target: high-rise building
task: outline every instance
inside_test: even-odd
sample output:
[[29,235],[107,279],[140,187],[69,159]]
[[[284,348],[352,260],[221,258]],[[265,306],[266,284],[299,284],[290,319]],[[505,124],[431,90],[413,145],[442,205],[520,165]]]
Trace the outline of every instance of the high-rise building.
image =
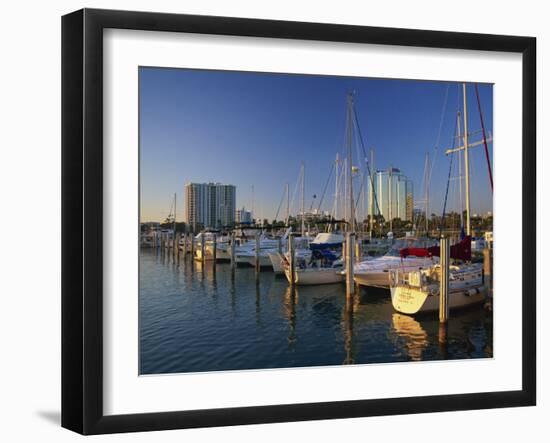
[[238,224],[249,224],[253,222],[252,212],[248,210],[247,211],[244,207],[241,209],[237,209],[235,213],[235,223]]
[[236,193],[236,187],[233,185],[227,185],[219,183],[187,183],[185,186],[185,222],[195,231],[202,228],[220,228],[233,225],[235,221]]
[[375,195],[369,197],[374,199],[374,214],[383,216],[386,221],[397,218],[408,221],[412,221],[413,217],[413,184],[398,168],[391,168],[387,170],[377,170],[374,177],[374,187]]

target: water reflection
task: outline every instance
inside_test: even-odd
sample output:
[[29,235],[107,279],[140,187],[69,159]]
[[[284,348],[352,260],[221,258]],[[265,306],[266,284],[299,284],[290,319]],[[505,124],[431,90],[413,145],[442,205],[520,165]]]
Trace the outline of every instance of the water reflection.
[[354,295],[346,294],[346,299],[344,307],[342,311],[342,326],[344,337],[345,358],[343,364],[354,364],[353,351],[353,333],[354,311]]
[[288,335],[287,340],[289,349],[292,348],[296,341],[296,310],[297,294],[295,289],[287,286],[284,296],[283,301],[283,305],[284,313],[288,321]]
[[202,263],[189,258],[172,263],[166,255],[150,251],[140,255],[140,366],[143,373],[185,372],[371,363],[467,358],[492,357],[492,314],[479,309],[453,314],[445,331],[440,330],[437,315],[417,318],[395,313],[391,304],[389,291],[361,288],[352,296],[346,297],[344,285],[333,285],[290,288],[286,280],[264,271],[258,277],[253,268],[237,268],[233,273],[230,264]]
[[422,352],[428,345],[428,334],[422,327],[421,323],[410,316],[394,313],[392,316],[392,325],[395,332],[399,338],[403,339],[403,344],[410,359],[414,361],[422,360]]

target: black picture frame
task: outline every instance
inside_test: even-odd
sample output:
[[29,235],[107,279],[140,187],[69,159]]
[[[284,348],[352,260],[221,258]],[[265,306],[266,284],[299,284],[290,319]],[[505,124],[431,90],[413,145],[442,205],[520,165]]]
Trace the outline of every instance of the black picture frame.
[[[310,420],[525,406],[536,405],[536,242],[533,237],[536,232],[536,38],[524,37],[401,29],[173,14],[83,9],[64,16],[62,20],[62,426],[82,434],[95,434]],[[523,187],[522,226],[522,389],[515,391],[428,396],[216,409],[106,416],[103,412],[103,337],[102,333],[103,201],[103,122],[103,30],[108,28],[324,41],[507,52],[522,54],[523,77],[522,118],[522,183]]]

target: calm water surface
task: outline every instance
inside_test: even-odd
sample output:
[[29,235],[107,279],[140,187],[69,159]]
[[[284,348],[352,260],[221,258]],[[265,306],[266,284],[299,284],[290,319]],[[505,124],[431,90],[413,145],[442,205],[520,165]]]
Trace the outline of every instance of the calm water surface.
[[492,315],[480,307],[451,314],[445,346],[440,346],[438,338],[439,326],[436,314],[421,318],[415,318],[395,313],[391,304],[389,291],[363,288],[347,304],[343,285],[299,287],[292,293],[285,278],[277,277],[271,272],[262,272],[257,283],[253,268],[237,268],[233,279],[229,264],[200,263],[182,259],[179,265],[151,250],[142,250],[140,254],[140,370],[142,374],[150,374],[351,364],[492,357]]

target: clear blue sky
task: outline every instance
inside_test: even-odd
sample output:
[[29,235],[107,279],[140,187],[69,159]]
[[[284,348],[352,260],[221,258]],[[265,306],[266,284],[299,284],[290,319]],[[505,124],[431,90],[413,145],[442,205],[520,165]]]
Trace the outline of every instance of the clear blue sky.
[[[359,123],[368,149],[374,148],[376,169],[397,167],[414,182],[415,200],[420,198],[426,151],[435,161],[430,192],[431,212],[441,214],[450,160],[442,153],[452,142],[458,104],[462,108],[462,95],[457,84],[440,82],[195,70],[156,68],[140,68],[140,149],[141,221],[162,220],[168,215],[174,192],[178,193],[178,219],[183,220],[183,189],[186,182],[221,182],[237,185],[237,206],[250,208],[254,186],[256,217],[273,219],[287,181],[293,193],[302,160],[306,164],[306,208],[310,206],[313,193],[319,199],[336,155],[343,150],[347,92],[354,90]],[[472,212],[492,211],[492,200],[483,145],[470,150],[472,185]],[[486,129],[492,133],[493,94],[491,85],[480,85],[479,89]],[[474,88],[470,86],[468,95],[470,132],[480,130],[480,122]],[[331,183],[322,208],[332,209],[334,187]],[[447,90],[447,105],[444,113],[439,150],[435,150]],[[458,201],[458,190],[449,193],[450,208]],[[480,139],[481,134],[471,135],[471,142]]]

